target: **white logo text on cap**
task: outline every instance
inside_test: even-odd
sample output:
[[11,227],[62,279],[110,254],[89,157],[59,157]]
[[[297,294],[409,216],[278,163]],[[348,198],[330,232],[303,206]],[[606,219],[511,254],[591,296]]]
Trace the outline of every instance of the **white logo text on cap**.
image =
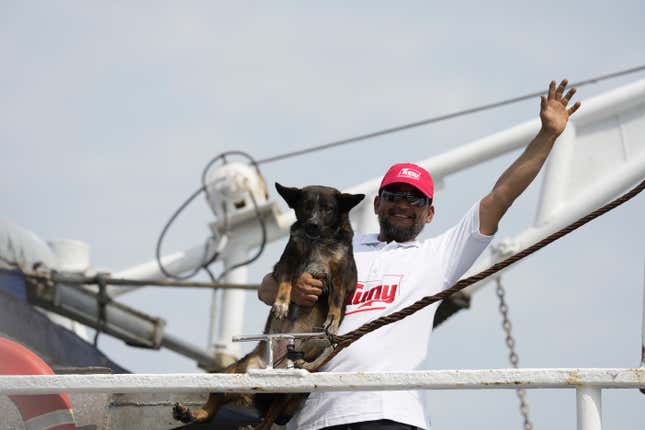
[[419,180],[420,176],[421,176],[419,172],[410,168],[402,168],[398,174],[397,177],[406,177],[411,178],[417,180]]

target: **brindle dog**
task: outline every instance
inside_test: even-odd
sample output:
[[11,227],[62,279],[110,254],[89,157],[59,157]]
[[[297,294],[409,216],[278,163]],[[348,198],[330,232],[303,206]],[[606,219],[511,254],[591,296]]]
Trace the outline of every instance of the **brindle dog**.
[[[353,255],[352,243],[353,233],[349,220],[349,211],[364,198],[364,194],[345,194],[333,188],[318,186],[309,186],[301,189],[282,186],[276,182],[277,191],[295,211],[297,220],[291,227],[289,241],[278,263],[274,266],[273,275],[278,285],[276,298],[265,327],[264,333],[315,332],[323,328],[327,333],[336,334],[344,313],[346,301],[352,296],[357,282],[357,273]],[[255,429],[270,429],[273,423],[284,424],[297,411],[308,394],[263,394],[211,393],[206,404],[194,412],[180,404],[176,404],[173,413],[174,418],[183,422],[207,421],[213,418],[224,404],[232,402],[249,406],[255,406],[264,418]],[[295,366],[312,371],[317,369],[332,350],[327,339],[313,339],[296,340],[296,350],[302,353],[301,358],[295,360]],[[323,281],[323,293],[313,307],[302,307],[290,302],[292,285],[304,271]],[[224,370],[223,373],[244,373],[251,368],[264,368],[267,343],[261,341],[253,351]],[[274,345],[274,357],[284,356],[286,349],[284,342]]]

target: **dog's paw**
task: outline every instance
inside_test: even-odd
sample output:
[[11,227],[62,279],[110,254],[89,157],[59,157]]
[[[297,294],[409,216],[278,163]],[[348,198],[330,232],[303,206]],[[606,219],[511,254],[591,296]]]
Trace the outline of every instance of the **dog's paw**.
[[294,363],[295,368],[306,370],[310,372],[317,370],[318,366],[317,360],[316,362],[308,362],[302,359],[299,360],[296,360]]
[[328,315],[327,319],[326,320],[323,325],[323,328],[326,333],[334,335],[337,334],[339,326],[339,321],[332,315]]
[[330,339],[326,338],[316,339],[315,338],[306,340],[302,344],[302,351],[304,355],[304,359],[307,361],[313,361],[323,353],[323,351],[331,346]]
[[191,412],[189,408],[185,406],[180,403],[176,403],[173,409],[173,418],[183,423],[190,423],[195,419]]
[[286,317],[288,313],[289,307],[290,306],[286,303],[274,303],[273,307],[272,308],[273,315],[278,319],[282,319]]

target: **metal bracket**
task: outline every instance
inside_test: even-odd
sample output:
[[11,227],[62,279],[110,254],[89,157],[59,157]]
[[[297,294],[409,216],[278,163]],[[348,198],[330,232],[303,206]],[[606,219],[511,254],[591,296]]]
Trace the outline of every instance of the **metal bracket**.
[[287,369],[294,369],[293,354],[289,355],[289,351],[292,351],[297,354],[295,350],[295,339],[312,338],[323,338],[328,336],[325,332],[320,332],[318,333],[272,333],[256,335],[246,335],[234,336],[232,339],[233,342],[238,342],[261,341],[268,342],[268,346],[266,349],[265,361],[267,366],[265,370],[273,369],[273,341],[276,340],[285,339],[288,341],[287,348]]
[[161,348],[165,324],[163,319],[153,317],[119,302],[103,297],[99,293],[74,285],[59,284],[51,280],[37,280],[25,277],[26,292],[29,303],[64,316],[95,329],[100,330],[124,341],[130,345],[145,348],[157,349]]

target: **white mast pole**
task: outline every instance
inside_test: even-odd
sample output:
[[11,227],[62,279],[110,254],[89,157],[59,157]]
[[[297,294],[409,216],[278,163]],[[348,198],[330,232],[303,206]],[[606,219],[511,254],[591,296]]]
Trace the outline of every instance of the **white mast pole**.
[[[210,352],[214,355],[216,366],[224,367],[232,363],[240,354],[240,344],[232,342],[232,337],[243,332],[244,308],[246,291],[228,289],[220,292],[222,300],[218,300],[217,291],[213,291],[210,321],[210,326],[208,343]],[[248,259],[249,250],[241,243],[236,241],[227,247],[223,256],[224,271]],[[243,284],[248,282],[248,270],[246,265],[234,269],[224,275],[223,281],[227,283]]]

